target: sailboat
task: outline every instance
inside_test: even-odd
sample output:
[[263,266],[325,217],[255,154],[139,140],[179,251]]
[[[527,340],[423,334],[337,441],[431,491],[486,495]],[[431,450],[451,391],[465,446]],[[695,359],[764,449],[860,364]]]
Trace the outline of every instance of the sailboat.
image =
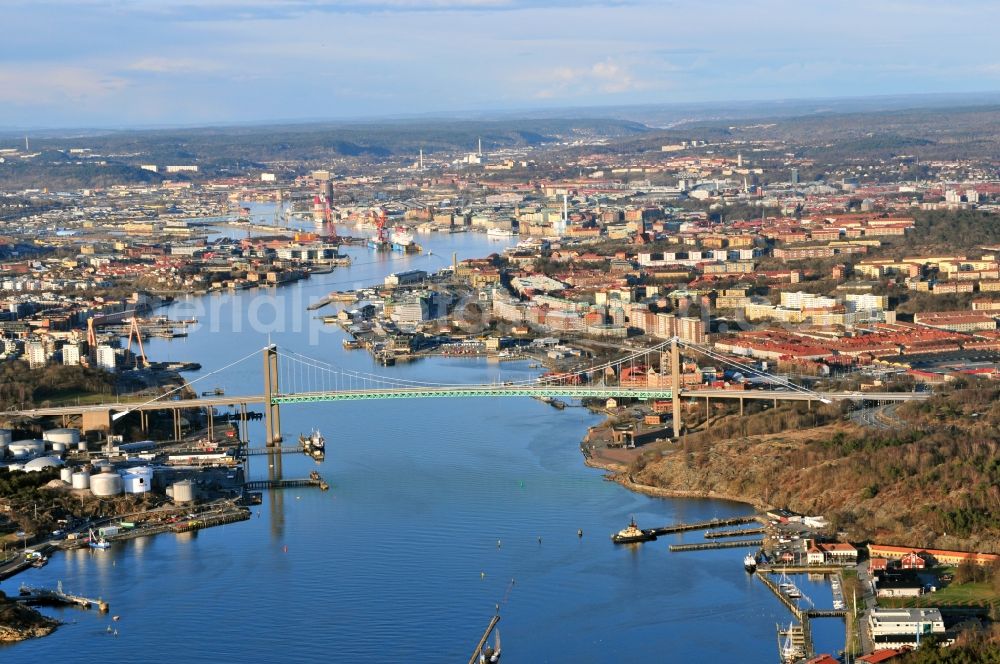
[[89,547],[96,549],[106,549],[110,547],[110,542],[103,537],[98,535],[96,537],[92,528],[89,532]]
[[500,661],[501,653],[501,648],[499,628],[494,629],[495,642],[493,647],[486,645],[480,655],[480,664],[494,664]]

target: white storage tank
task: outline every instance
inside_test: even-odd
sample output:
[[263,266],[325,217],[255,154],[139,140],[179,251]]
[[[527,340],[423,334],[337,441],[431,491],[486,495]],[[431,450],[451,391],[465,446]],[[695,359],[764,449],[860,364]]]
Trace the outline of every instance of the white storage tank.
[[150,492],[151,488],[153,475],[152,469],[148,467],[135,467],[123,471],[121,475],[123,482],[123,488],[125,493],[134,494]]
[[8,446],[11,456],[16,459],[26,459],[44,454],[45,448],[45,440],[26,439],[13,442]]
[[43,434],[43,439],[51,443],[62,443],[67,446],[74,446],[78,444],[80,440],[80,434],[79,430],[72,428],[58,428],[45,431]]
[[44,469],[62,466],[62,460],[51,456],[45,456],[39,457],[25,463],[23,470],[26,472],[38,472]]
[[90,489],[90,473],[86,471],[80,471],[72,474],[71,484],[73,489]]
[[123,489],[123,482],[121,476],[114,472],[104,472],[90,477],[90,489],[94,496],[102,497],[118,495],[122,493]]
[[61,455],[66,453],[67,449],[67,444],[60,442],[51,442],[51,450],[54,454]]
[[109,472],[114,469],[113,464],[109,461],[105,459],[101,459],[96,461],[92,464],[93,466],[94,473]]
[[12,431],[8,429],[0,429],[0,446],[5,446],[9,445],[12,441]]
[[174,483],[171,487],[172,491],[172,498],[174,503],[184,503],[193,502],[194,498],[194,485],[192,481],[188,480],[183,480]]
[[68,484],[72,483],[73,470],[68,467],[63,467],[60,471],[60,479],[64,482]]
[[77,450],[83,452],[87,452],[88,450],[87,440],[81,440],[77,445]]

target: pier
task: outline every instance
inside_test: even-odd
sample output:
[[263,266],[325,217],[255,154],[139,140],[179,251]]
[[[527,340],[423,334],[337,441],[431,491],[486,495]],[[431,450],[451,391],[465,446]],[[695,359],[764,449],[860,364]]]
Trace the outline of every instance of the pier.
[[756,516],[742,516],[723,519],[714,519],[707,521],[688,524],[680,523],[652,529],[657,536],[695,530],[706,530],[729,526],[751,523],[757,520]]
[[81,596],[65,593],[62,589],[62,584],[60,581],[56,590],[30,587],[22,584],[18,596],[11,598],[15,601],[26,604],[65,605],[74,605],[85,609],[96,608],[102,613],[109,611],[109,604],[101,599],[95,600]]
[[725,531],[712,531],[704,533],[704,537],[707,539],[730,537],[753,535],[761,534],[765,532],[763,528],[750,528],[746,529],[742,529]]
[[720,541],[703,543],[670,545],[668,548],[672,552],[695,551],[701,550],[731,548],[753,548],[762,546],[764,540],[760,539],[753,540]]
[[788,597],[783,593],[775,582],[765,573],[758,572],[756,575],[792,613],[796,619],[802,621],[804,612]]
[[287,479],[263,480],[255,480],[244,483],[244,491],[256,491],[315,486],[321,488],[328,487],[327,483],[321,478],[315,478]]
[[248,447],[243,449],[242,451],[245,456],[258,456],[276,453],[277,454],[290,454],[303,453],[304,451],[303,446],[283,446],[279,447]]

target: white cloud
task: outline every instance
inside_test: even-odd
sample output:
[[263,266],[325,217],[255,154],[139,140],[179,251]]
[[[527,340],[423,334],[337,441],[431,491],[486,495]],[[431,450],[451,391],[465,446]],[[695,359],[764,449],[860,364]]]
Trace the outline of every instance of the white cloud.
[[629,68],[608,58],[585,67],[562,66],[527,74],[521,77],[534,88],[533,96],[542,99],[564,98],[598,94],[603,95],[614,95],[647,89],[653,86],[652,82],[639,79]]

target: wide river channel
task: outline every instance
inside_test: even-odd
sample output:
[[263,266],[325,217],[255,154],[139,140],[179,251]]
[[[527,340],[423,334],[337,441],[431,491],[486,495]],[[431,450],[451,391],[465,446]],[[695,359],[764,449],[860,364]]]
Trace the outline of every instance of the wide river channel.
[[[51,587],[61,580],[67,591],[108,600],[119,619],[74,609],[43,609],[67,623],[50,636],[0,649],[1,662],[112,661],[165,662],[466,662],[499,603],[503,662],[777,662],[775,623],[789,624],[790,615],[763,584],[743,571],[741,549],[668,553],[668,543],[705,541],[700,531],[634,546],[614,546],[608,538],[634,515],[641,527],[751,513],[747,505],[713,500],[652,498],[631,493],[584,465],[578,444],[588,428],[602,419],[577,406],[560,411],[530,398],[501,399],[419,399],[325,403],[282,407],[282,429],[287,442],[315,427],[327,437],[327,457],[321,465],[299,454],[282,457],[284,477],[302,477],[317,468],[332,486],[328,493],[309,488],[266,493],[251,520],[185,535],[169,534],[117,543],[105,551],[84,550],[55,554],[47,566],[20,574],[0,587],[12,595],[20,582]],[[355,264],[275,290],[262,289],[181,299],[161,312],[174,318],[198,317],[200,323],[186,338],[151,340],[145,349],[154,360],[199,361],[204,369],[186,375],[190,381],[263,347],[268,342],[354,370],[438,383],[516,380],[537,372],[523,363],[490,363],[483,359],[434,358],[390,367],[377,366],[367,352],[343,350],[344,332],[315,318],[336,308],[307,312],[306,305],[331,291],[379,283],[386,274],[412,268],[436,270],[459,258],[485,256],[508,245],[477,233],[417,235],[423,255],[378,254],[361,247],[347,248]],[[260,394],[263,362],[255,358],[197,383],[198,391],[224,388],[227,394]],[[835,653],[844,646],[842,620],[813,620],[817,651]],[[829,584],[796,578],[818,608],[832,607]],[[251,477],[267,477],[267,457],[252,458]],[[251,425],[252,445],[262,445],[262,425]]]

